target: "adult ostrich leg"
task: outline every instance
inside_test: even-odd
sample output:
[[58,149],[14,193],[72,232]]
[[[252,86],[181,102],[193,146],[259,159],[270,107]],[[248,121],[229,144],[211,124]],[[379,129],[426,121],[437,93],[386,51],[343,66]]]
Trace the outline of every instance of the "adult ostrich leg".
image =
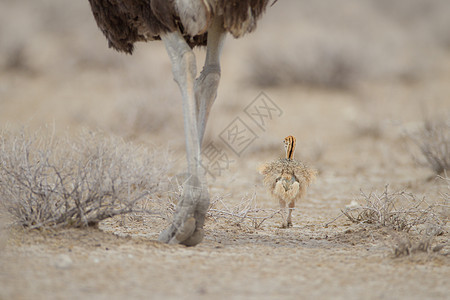
[[186,151],[188,167],[188,177],[184,183],[182,196],[175,213],[173,223],[160,234],[159,240],[168,243],[179,243],[191,246],[201,242],[204,235],[203,227],[207,210],[209,206],[209,198],[205,173],[201,166],[201,146],[210,109],[216,97],[220,76],[220,54],[225,36],[225,32],[223,28],[223,21],[222,17],[216,17],[208,30],[207,49],[205,64],[200,75],[196,80],[196,57],[179,30],[161,36],[172,63],[172,69],[175,80],[179,86],[182,95],[183,105],[184,125],[186,144]]
[[[108,41],[109,46],[121,52],[132,54],[136,42],[146,42],[162,39],[172,63],[173,76],[180,88],[183,100],[183,109],[188,169],[188,177],[184,184],[182,197],[175,212],[173,223],[160,234],[159,240],[168,243],[179,243],[187,245],[195,245],[201,242],[204,234],[203,227],[209,203],[205,172],[201,167],[201,146],[209,113],[216,96],[220,75],[219,58],[226,31],[230,33],[236,38],[253,31],[259,18],[265,10],[269,0],[89,0],[95,20]],[[196,62],[192,48],[207,45],[206,60],[202,71],[197,79]]]

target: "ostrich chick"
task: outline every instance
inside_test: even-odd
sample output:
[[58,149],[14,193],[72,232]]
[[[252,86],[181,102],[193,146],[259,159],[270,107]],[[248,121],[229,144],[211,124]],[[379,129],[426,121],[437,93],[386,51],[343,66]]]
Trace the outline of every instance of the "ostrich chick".
[[268,189],[271,195],[275,198],[279,200],[282,218],[282,228],[292,227],[291,215],[294,208],[296,200],[301,198],[306,192],[307,188],[315,178],[317,173],[315,170],[309,168],[301,162],[294,159],[294,153],[296,141],[295,137],[289,136],[284,139],[286,154],[286,158],[282,158],[263,165],[260,169],[260,173],[264,176],[264,184]]

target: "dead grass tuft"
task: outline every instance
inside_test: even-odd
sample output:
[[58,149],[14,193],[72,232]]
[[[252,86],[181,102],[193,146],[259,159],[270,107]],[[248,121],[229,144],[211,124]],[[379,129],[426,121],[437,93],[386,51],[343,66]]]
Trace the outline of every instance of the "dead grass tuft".
[[76,139],[60,138],[42,131],[31,134],[25,133],[2,132],[0,136],[0,205],[9,212],[16,223],[29,228],[56,227],[79,227],[94,226],[104,219],[143,210],[142,204],[157,198],[169,167],[167,163],[168,159],[159,159],[156,153],[127,143],[119,139],[92,132],[80,134]]
[[415,144],[419,147],[424,158],[423,160],[417,159],[419,164],[427,166],[431,168],[438,175],[450,170],[450,119],[443,121],[445,120],[432,121],[429,120],[425,122],[423,128],[415,134],[409,134],[410,137]]
[[382,194],[374,192],[367,195],[361,191],[364,203],[340,211],[352,222],[360,224],[374,224],[380,226],[388,227],[398,231],[403,231],[408,232],[414,228],[418,228],[422,225],[435,228],[439,228],[439,232],[442,233],[443,227],[448,221],[448,216],[438,210],[448,211],[449,207],[447,203],[439,204],[428,204],[424,198],[418,200],[413,194],[404,192],[389,192],[387,184]]

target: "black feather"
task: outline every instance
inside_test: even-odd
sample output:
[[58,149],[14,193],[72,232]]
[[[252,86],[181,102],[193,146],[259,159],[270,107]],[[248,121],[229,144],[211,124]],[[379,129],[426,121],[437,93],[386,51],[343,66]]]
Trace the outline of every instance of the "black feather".
[[[109,42],[109,46],[117,50],[131,54],[133,51],[135,42],[144,41],[158,40],[162,34],[179,30],[185,37],[185,39],[191,48],[206,45],[207,37],[207,33],[194,36],[187,35],[184,31],[184,27],[179,18],[174,0],[89,0],[93,14],[98,25]],[[224,19],[224,29],[230,31],[236,38],[254,29],[256,25],[256,21],[264,11],[269,0],[216,0],[216,7],[212,7],[211,14],[222,14]],[[252,18],[252,22],[247,22],[248,18]],[[244,27],[243,24],[251,24]],[[202,1],[200,0],[190,0],[193,1]]]

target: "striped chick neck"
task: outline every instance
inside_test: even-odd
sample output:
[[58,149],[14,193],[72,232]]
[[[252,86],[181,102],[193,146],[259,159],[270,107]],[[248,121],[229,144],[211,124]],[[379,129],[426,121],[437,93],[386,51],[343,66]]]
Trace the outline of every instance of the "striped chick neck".
[[286,152],[286,159],[289,160],[293,160],[294,158],[294,152],[296,144],[296,140],[295,137],[291,136],[289,136],[284,139],[285,148]]

